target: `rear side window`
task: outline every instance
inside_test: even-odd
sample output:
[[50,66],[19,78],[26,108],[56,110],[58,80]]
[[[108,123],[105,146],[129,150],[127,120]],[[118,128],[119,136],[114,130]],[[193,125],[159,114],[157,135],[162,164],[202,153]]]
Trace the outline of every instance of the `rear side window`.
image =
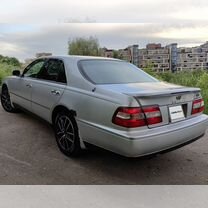
[[157,82],[159,81],[147,74],[143,71],[132,64],[123,61],[105,60],[83,60],[78,63],[78,66],[80,70],[84,77],[90,81],[95,84],[119,84],[136,83],[153,82]]
[[65,83],[67,82],[66,77],[65,69],[63,61],[56,59],[51,59],[45,64],[44,68],[39,75],[38,78],[47,80],[54,81],[58,82]]

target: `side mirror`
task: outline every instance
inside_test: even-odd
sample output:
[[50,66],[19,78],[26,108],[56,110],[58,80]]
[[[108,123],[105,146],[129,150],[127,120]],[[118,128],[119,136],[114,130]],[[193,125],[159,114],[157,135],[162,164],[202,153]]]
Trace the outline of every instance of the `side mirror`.
[[20,74],[21,74],[19,70],[14,70],[12,73],[13,76],[20,76]]

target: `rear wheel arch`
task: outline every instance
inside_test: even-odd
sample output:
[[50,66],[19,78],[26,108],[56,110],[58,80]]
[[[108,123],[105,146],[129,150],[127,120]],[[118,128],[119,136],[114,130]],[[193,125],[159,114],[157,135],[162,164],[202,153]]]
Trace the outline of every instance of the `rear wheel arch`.
[[56,115],[60,112],[67,112],[71,114],[69,115],[73,115],[71,116],[76,117],[77,114],[75,113],[77,112],[71,109],[68,109],[68,108],[62,105],[58,105],[60,106],[56,106],[53,111],[52,114],[52,124],[54,124],[56,117]]

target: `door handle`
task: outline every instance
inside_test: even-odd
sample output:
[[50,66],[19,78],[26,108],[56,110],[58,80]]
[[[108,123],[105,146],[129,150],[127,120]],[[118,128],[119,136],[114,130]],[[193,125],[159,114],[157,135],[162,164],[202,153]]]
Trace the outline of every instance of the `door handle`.
[[26,87],[32,88],[32,84],[26,84]]
[[50,92],[54,95],[58,95],[58,97],[61,93],[59,92],[61,91],[53,90]]

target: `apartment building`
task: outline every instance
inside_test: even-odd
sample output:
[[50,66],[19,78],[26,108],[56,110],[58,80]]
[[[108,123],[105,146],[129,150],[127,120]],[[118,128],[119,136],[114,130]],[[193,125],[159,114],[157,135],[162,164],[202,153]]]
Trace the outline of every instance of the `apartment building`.
[[125,60],[129,62],[132,62],[131,57],[131,53],[129,49],[130,48],[126,48],[124,49],[119,49],[118,52],[118,58],[123,59],[121,60]]
[[107,49],[106,47],[102,48],[101,47],[100,52],[102,57],[104,57],[113,58],[114,56],[114,52],[113,51],[115,50],[111,49]]
[[161,72],[172,71],[172,72],[176,71],[193,70],[208,70],[208,42],[196,47],[184,47],[178,48],[177,43],[170,44],[163,47],[160,43],[156,44],[157,43],[151,43],[146,45],[146,48],[140,49],[138,45],[133,45],[128,47],[124,49],[116,50],[104,48],[102,50],[102,56],[106,57],[110,57],[119,58],[130,62],[143,69],[144,68],[151,67],[154,71]]
[[139,49],[139,51],[138,55],[139,59],[138,58],[139,65],[137,65],[141,68],[145,68],[150,67],[155,71],[160,72],[164,72],[170,70],[171,66],[170,65],[170,57],[171,59],[170,48],[168,47],[162,47],[161,44],[150,43],[143,49]]
[[170,70],[173,72],[177,71],[178,58],[177,43],[173,43],[171,44],[166,46],[166,48],[170,49],[169,50],[170,60]]
[[177,53],[177,69],[178,71],[193,70],[204,70],[204,69],[208,70],[208,42],[197,47],[191,47],[187,48],[187,47],[178,48]]
[[137,67],[139,64],[139,46],[137,45],[131,45],[124,49],[115,50],[111,49],[103,48],[101,50],[101,56],[105,57],[114,58],[119,58],[123,60],[125,60],[136,65]]

